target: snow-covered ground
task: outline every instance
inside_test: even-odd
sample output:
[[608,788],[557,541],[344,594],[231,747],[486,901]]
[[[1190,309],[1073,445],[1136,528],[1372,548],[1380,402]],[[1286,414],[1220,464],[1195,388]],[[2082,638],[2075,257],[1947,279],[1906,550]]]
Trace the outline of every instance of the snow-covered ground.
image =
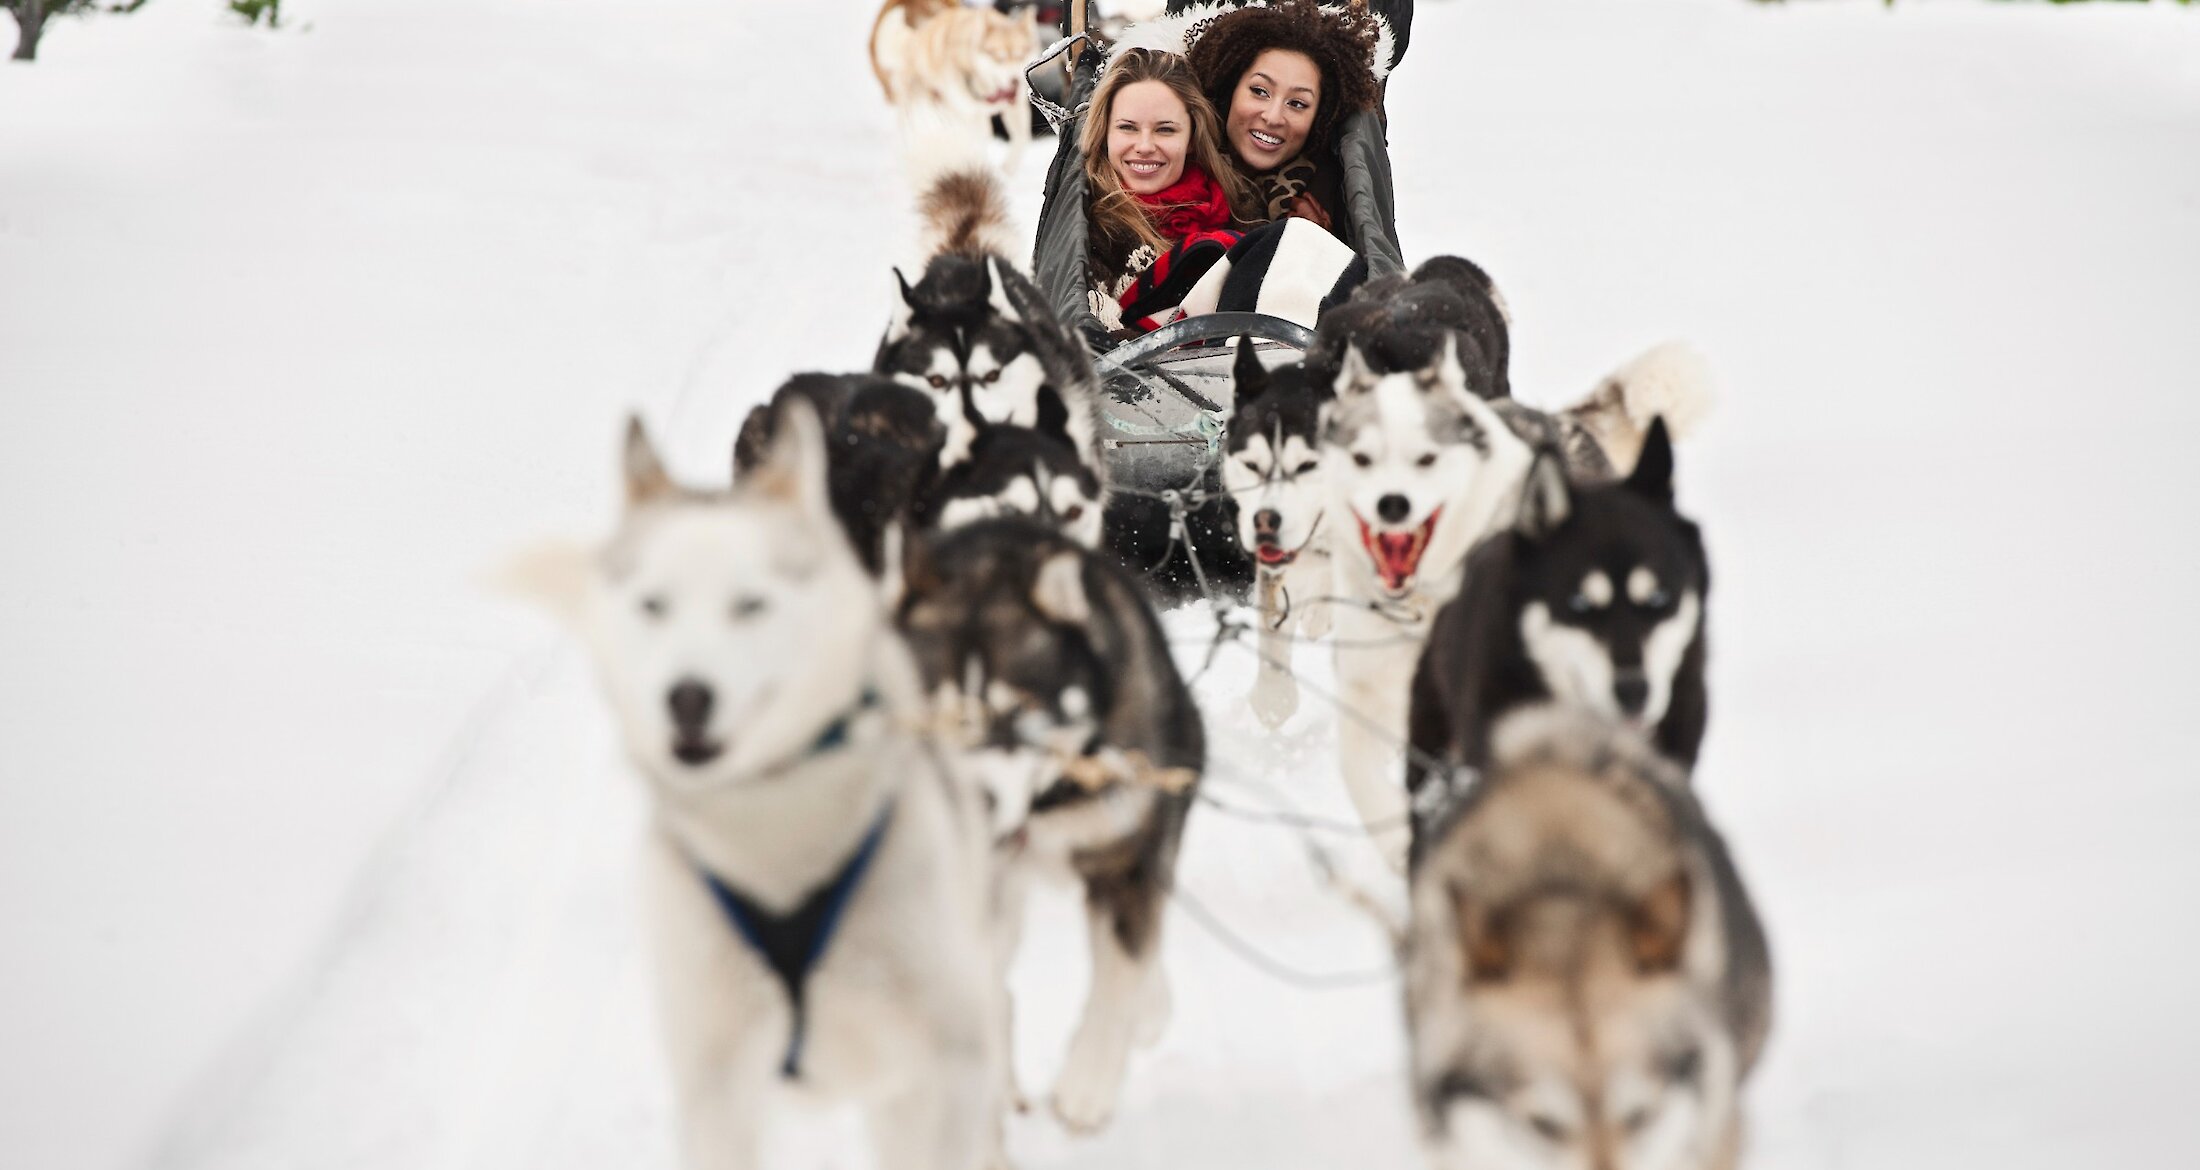
[[[480,592],[478,571],[530,537],[606,526],[620,414],[640,408],[691,477],[720,477],[737,417],[790,370],[864,364],[910,240],[889,125],[861,55],[869,4],[708,0],[293,0],[290,31],[245,32],[212,0],[161,0],[133,17],[56,22],[38,64],[0,69],[0,994],[0,1166],[663,1167],[672,1157],[630,897],[637,808],[579,660],[545,624]],[[1455,250],[1489,266],[1515,309],[1515,386],[1557,403],[1648,342],[1684,335],[1712,354],[1728,388],[1718,417],[1681,452],[1682,495],[1712,542],[1715,718],[1699,778],[1775,933],[1780,1022],[1752,1094],[1754,1166],[2178,1166],[2200,1077],[2195,934],[2200,558],[2187,439],[2200,419],[2200,13],[2178,5],[1461,0],[1425,4],[1391,96],[1401,231],[1410,257]],[[1027,1166],[1410,1166],[1395,987],[1300,990],[1253,969],[1181,911],[1168,924],[1177,1024],[1135,1070],[1119,1123],[1087,1142],[1032,1120],[1013,1135]],[[1374,932],[1314,885],[1291,835],[1200,813],[1185,854],[1188,892],[1246,939],[1308,972],[1380,968]],[[1268,737],[1238,702],[1250,670],[1227,655],[1204,681],[1222,792],[1340,812],[1322,705]],[[1027,1082],[1042,1084],[1082,987],[1074,928],[1065,906],[1047,908],[1024,970]],[[1021,174],[1028,223],[1043,160]]]

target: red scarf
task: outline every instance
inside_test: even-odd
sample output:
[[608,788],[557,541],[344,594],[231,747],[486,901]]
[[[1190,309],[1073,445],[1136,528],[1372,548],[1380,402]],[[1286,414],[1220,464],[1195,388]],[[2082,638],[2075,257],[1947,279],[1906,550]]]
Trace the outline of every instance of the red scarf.
[[1177,182],[1153,194],[1132,193],[1161,234],[1173,243],[1203,233],[1228,229],[1232,221],[1232,211],[1223,187],[1195,163],[1187,160],[1183,174]]
[[1185,172],[1177,182],[1152,195],[1133,194],[1171,247],[1153,260],[1117,298],[1123,309],[1123,326],[1135,332],[1149,331],[1178,318],[1178,306],[1198,280],[1238,242],[1242,233],[1231,229],[1232,211],[1222,186],[1196,164],[1187,161]]

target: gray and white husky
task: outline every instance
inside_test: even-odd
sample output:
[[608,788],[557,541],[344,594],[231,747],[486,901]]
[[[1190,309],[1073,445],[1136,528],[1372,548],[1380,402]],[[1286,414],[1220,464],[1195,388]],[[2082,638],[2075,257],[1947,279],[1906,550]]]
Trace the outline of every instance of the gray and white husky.
[[630,428],[625,460],[628,503],[616,533],[597,548],[542,548],[514,566],[512,583],[550,605],[590,649],[627,753],[654,798],[646,877],[665,1047],[670,1058],[688,1164],[736,1170],[757,1165],[760,1124],[780,1088],[865,1108],[881,1167],[969,1170],[992,1156],[997,1138],[1000,1052],[993,1029],[999,983],[989,960],[985,903],[990,862],[979,801],[911,730],[923,717],[923,689],[878,589],[835,524],[818,421],[799,404],[783,412],[768,450],[729,493],[688,490],[671,481],[638,422]]
[[[1483,343],[1479,334],[1416,313],[1355,312],[1346,316],[1354,331],[1328,341],[1342,355],[1323,429],[1323,463],[1329,487],[1336,594],[1336,663],[1341,698],[1361,717],[1343,720],[1338,737],[1346,788],[1371,830],[1400,866],[1408,840],[1407,801],[1401,778],[1410,680],[1434,614],[1458,589],[1469,550],[1518,515],[1522,486],[1539,448],[1563,451],[1569,476],[1594,482],[1632,464],[1651,419],[1662,414],[1675,423],[1694,419],[1707,408],[1709,392],[1701,361],[1682,346],[1655,348],[1605,379],[1585,401],[1552,415],[1504,397],[1498,346]],[[1480,270],[1431,262],[1410,279],[1374,283],[1361,291],[1363,299],[1397,298],[1410,307],[1417,281],[1441,280],[1458,287],[1462,269],[1476,279]],[[1502,327],[1503,316],[1493,308],[1477,317]],[[1476,294],[1494,303],[1495,291],[1484,286]]]
[[[1168,1019],[1170,996],[1159,960],[1161,924],[1179,844],[1205,754],[1201,715],[1172,661],[1163,632],[1137,580],[1104,556],[1024,518],[982,521],[911,542],[898,618],[934,692],[936,708],[959,728],[967,767],[983,785],[997,838],[996,901],[999,958],[1004,967],[1017,947],[1027,883],[1034,876],[1066,873],[1083,887],[1088,913],[1092,974],[1087,1001],[1051,1098],[1053,1111],[1071,1129],[1094,1130],[1112,1117],[1133,1047],[1157,1040]],[[999,1024],[1005,1044],[1009,1016],[1005,999]]]
[[1281,726],[1297,709],[1298,687],[1288,667],[1297,641],[1326,636],[1331,623],[1331,555],[1325,531],[1330,499],[1321,459],[1320,417],[1332,389],[1301,362],[1267,370],[1248,338],[1240,338],[1233,374],[1233,407],[1224,443],[1220,480],[1235,509],[1239,541],[1254,563],[1254,594],[1260,613],[1260,661],[1250,699],[1256,715],[1269,727]]
[[1637,731],[1583,708],[1547,705],[1517,710],[1496,728],[1490,769],[1440,822],[1412,874],[1410,923],[1404,953],[1411,1087],[1431,1161],[1442,1170],[1730,1170],[1739,1147],[1739,1087],[1759,1056],[1771,1019],[1771,966],[1765,937],[1726,848],[1676,771]]

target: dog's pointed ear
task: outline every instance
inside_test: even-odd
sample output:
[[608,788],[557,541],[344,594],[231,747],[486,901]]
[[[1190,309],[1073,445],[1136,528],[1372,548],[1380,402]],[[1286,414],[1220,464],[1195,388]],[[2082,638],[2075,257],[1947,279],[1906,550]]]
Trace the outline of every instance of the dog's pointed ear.
[[1662,415],[1653,417],[1635,465],[1624,483],[1628,489],[1657,502],[1670,503],[1673,498],[1674,455],[1667,426]]
[[1513,949],[1510,924],[1504,913],[1455,883],[1449,887],[1464,970],[1468,983],[1502,980],[1510,974],[1513,964]]
[[914,293],[900,269],[896,266],[893,270],[899,291],[893,305],[887,329],[882,337],[879,357],[883,359],[887,347],[903,338],[909,331],[916,305]]
[[570,629],[579,629],[591,574],[594,570],[594,558],[588,550],[573,541],[548,541],[524,549],[490,571],[483,583],[497,594],[541,606]]
[[1357,346],[1349,343],[1345,346],[1339,365],[1335,386],[1338,395],[1365,391],[1373,384],[1374,376],[1371,368]]
[[1250,334],[1242,334],[1238,337],[1233,368],[1234,398],[1232,410],[1234,414],[1265,393],[1269,385],[1268,372],[1259,358]]
[[986,266],[989,287],[988,296],[988,306],[1004,320],[1019,324],[1024,321],[1021,314],[1008,295],[1008,278],[997,269],[1007,262],[1000,257],[991,257]]
[[1048,557],[1041,565],[1034,581],[1031,597],[1033,605],[1047,618],[1063,624],[1082,625],[1091,618],[1091,608],[1085,587],[1082,555],[1074,550],[1063,550]]
[[738,484],[744,476],[766,458],[770,444],[772,407],[768,403],[752,407],[738,432],[732,450],[733,482]]
[[631,507],[672,494],[676,489],[639,415],[629,415],[622,458],[627,503]]
[[779,406],[771,445],[762,463],[747,474],[744,482],[767,497],[791,504],[821,523],[837,524],[830,507],[827,483],[828,461],[822,425],[808,401],[792,397]]
[[1690,884],[1684,870],[1661,882],[1630,907],[1628,913],[1629,942],[1638,968],[1645,973],[1669,971],[1679,965],[1686,940],[1690,917]]
[[1520,509],[1515,525],[1520,534],[1532,540],[1540,541],[1547,538],[1569,518],[1571,510],[1571,492],[1561,458],[1548,448],[1537,451],[1524,483]]

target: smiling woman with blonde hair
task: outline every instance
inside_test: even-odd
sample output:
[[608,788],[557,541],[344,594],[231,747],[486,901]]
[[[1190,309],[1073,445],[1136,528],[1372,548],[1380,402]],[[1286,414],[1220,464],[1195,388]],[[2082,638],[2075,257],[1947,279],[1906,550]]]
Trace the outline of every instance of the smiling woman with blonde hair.
[[1110,61],[1090,103],[1079,139],[1090,198],[1092,302],[1096,315],[1111,328],[1141,328],[1139,320],[1174,306],[1202,271],[1237,241],[1236,223],[1256,202],[1223,150],[1221,120],[1199,87],[1198,77],[1180,55],[1156,50],[1130,49]]

